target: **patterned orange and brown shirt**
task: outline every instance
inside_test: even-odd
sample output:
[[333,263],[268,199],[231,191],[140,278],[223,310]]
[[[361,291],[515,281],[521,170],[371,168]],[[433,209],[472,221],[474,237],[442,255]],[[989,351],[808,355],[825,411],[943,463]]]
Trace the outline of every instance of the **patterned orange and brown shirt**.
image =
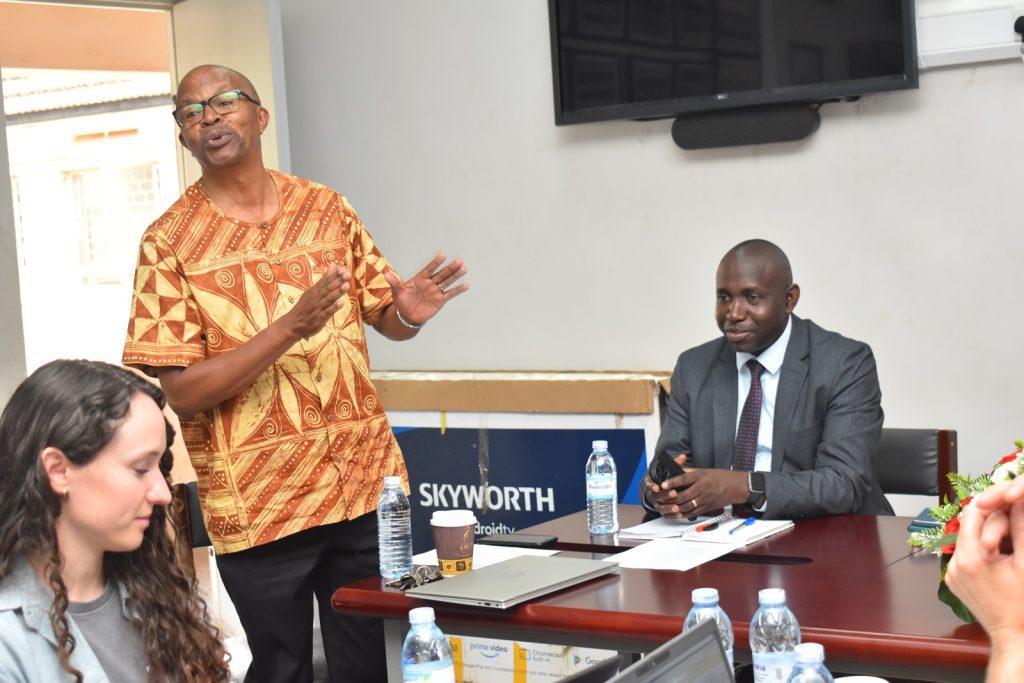
[[286,312],[334,261],[346,267],[354,277],[343,306],[319,333],[295,344],[239,395],[199,415],[181,421],[183,439],[197,474],[205,522],[217,553],[229,553],[264,544],[314,526],[352,519],[374,510],[384,475],[399,474],[408,492],[405,464],[370,379],[364,324],[376,324],[391,301],[391,290],[382,274],[389,266],[345,197],[325,186],[272,171],[282,204],[278,215],[268,223],[248,224],[223,215],[197,181],[145,232],[141,244],[123,362],[155,375],[157,367],[185,366],[235,350]]

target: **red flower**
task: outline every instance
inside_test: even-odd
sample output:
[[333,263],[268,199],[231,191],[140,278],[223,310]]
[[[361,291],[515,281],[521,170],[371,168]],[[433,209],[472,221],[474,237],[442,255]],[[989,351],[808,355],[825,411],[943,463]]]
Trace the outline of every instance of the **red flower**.
[[1016,459],[1020,451],[1015,451],[1015,452],[1007,455],[1000,459],[996,466],[1010,462]]
[[965,499],[964,499],[960,505],[960,509],[961,511],[973,500],[973,496],[970,496]]
[[[960,525],[959,515],[947,522],[943,530],[943,534],[944,536],[958,532]],[[955,542],[941,546],[940,552],[944,554],[953,554],[955,547]]]

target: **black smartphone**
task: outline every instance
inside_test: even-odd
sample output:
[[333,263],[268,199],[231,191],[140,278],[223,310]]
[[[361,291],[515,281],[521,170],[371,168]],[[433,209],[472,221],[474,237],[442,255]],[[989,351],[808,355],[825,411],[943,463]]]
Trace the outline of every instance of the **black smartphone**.
[[655,483],[661,483],[673,477],[684,475],[684,469],[665,451],[658,453],[655,471],[655,475],[662,478]]
[[557,536],[549,535],[540,535],[511,533],[513,534],[502,534],[492,535],[481,538],[476,541],[477,543],[519,547],[539,548],[551,546],[557,541]]

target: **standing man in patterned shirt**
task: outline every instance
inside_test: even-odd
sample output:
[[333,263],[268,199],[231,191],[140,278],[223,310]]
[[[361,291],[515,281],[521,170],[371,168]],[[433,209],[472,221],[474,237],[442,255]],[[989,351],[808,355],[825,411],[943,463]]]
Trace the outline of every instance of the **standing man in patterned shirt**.
[[246,681],[307,681],[312,679],[312,594],[317,599],[331,680],[382,680],[386,677],[381,620],[337,615],[329,601],[336,587],[378,573],[376,506],[384,475],[399,475],[409,491],[406,466],[370,379],[364,323],[393,340],[408,340],[452,298],[466,291],[464,264],[440,254],[409,280],[398,278],[343,195],[324,186],[264,168],[259,140],[270,118],[248,78],[221,66],[199,66],[182,78],[174,101],[180,141],[202,167],[202,176],[146,231],[142,239],[123,361],[159,378],[170,405],[180,417],[184,441],[197,474],[204,518],[218,558],[220,575],[236,607],[254,657]]

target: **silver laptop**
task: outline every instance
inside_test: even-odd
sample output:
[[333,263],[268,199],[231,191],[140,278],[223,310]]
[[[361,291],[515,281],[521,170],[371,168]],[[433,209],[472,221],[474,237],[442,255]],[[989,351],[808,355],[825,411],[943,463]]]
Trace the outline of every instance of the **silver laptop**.
[[611,683],[734,683],[733,673],[717,635],[716,625],[710,621],[704,621],[694,628],[675,637],[652,651],[607,682]]
[[536,597],[616,571],[617,564],[598,560],[552,556],[522,555],[460,575],[444,579],[406,590],[406,595],[429,600],[505,609]]

